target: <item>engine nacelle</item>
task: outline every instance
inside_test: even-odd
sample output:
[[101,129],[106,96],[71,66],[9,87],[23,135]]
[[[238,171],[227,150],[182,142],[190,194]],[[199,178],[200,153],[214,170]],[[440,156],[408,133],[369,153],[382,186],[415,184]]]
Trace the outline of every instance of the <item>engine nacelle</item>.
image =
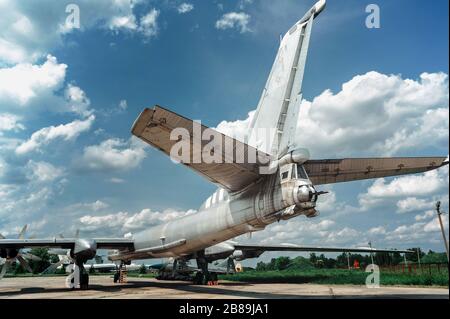
[[258,257],[264,252],[263,250],[259,251],[253,250],[245,251],[239,250],[235,250],[232,255],[232,257],[234,260],[241,261],[250,258],[254,258]]
[[5,249],[0,249],[0,258],[8,259],[17,257],[18,251],[17,249],[13,249],[7,248]]
[[234,246],[226,242],[223,242],[210,247],[209,247],[205,249],[205,257],[207,261],[211,262],[219,259],[223,259],[228,257],[232,254],[234,250]]
[[91,241],[83,239],[78,239],[75,243],[75,244],[74,248],[70,251],[70,257],[78,261],[84,262],[95,257],[96,255],[97,246],[95,241]]
[[233,259],[238,260],[242,260],[242,259],[244,255],[242,251],[240,250],[235,250],[232,255],[233,257]]

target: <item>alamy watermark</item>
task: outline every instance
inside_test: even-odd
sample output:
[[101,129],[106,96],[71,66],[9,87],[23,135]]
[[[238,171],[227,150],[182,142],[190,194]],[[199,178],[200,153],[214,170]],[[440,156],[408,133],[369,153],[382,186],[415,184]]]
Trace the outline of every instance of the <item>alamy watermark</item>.
[[80,10],[79,5],[71,3],[73,4],[68,4],[65,9],[65,12],[68,13],[68,14],[65,21],[65,28],[68,29],[79,29],[80,27]]
[[378,265],[374,264],[370,264],[366,267],[365,272],[371,273],[366,277],[366,281],[365,283],[367,288],[380,288],[380,270]]
[[370,29],[374,28],[378,29],[381,27],[380,20],[380,7],[376,4],[370,4],[366,6],[365,12],[370,14],[366,17],[365,23],[366,27]]

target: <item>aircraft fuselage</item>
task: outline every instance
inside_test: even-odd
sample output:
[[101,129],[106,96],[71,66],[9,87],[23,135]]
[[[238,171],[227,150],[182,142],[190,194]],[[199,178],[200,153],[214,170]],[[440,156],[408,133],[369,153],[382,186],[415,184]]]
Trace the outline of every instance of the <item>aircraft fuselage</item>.
[[[281,219],[286,219],[303,214],[316,217],[315,204],[317,196],[310,179],[297,179],[297,163],[282,166],[275,174],[267,175],[254,184],[239,192],[229,194],[224,189],[219,189],[205,201],[198,212],[145,230],[134,235],[135,251],[119,253],[109,257],[113,260],[130,260],[166,257],[186,257],[206,248],[211,247],[240,235],[251,232],[262,230],[268,225]],[[235,247],[224,245],[219,246],[214,253],[224,255],[233,253]],[[174,246],[169,250],[164,250],[160,252],[146,252],[145,249],[159,246]]]

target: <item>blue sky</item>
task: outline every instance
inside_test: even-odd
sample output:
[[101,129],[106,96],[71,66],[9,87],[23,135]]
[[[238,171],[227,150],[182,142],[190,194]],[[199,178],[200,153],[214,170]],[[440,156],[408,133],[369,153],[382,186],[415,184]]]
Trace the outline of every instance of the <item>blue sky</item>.
[[[164,155],[131,139],[130,127],[142,108],[159,104],[187,117],[227,130],[237,120],[248,121],[248,113],[255,108],[279,46],[279,35],[285,33],[315,1],[244,1],[133,1],[100,0],[94,3],[90,1],[71,1],[79,5],[81,29],[64,30],[65,4],[54,1],[0,1],[0,38],[0,232],[13,236],[22,224],[31,223],[30,232],[42,236],[74,232],[77,227],[86,235],[96,234],[118,236],[194,211],[215,187],[188,169],[174,164]],[[304,119],[300,126],[299,142],[311,149],[313,157],[448,155],[448,1],[376,1],[381,13],[381,29],[365,28],[367,1],[329,1],[326,8],[314,23],[304,83]],[[349,183],[322,188],[331,191],[322,205],[320,217],[307,221],[301,217],[274,226],[253,236],[251,240],[269,243],[292,242],[301,244],[340,245],[358,245],[372,240],[380,246],[410,247],[415,246],[443,250],[438,229],[434,228],[429,203],[440,198],[448,212],[448,168],[425,176]],[[360,104],[367,91],[374,95],[365,105]]]

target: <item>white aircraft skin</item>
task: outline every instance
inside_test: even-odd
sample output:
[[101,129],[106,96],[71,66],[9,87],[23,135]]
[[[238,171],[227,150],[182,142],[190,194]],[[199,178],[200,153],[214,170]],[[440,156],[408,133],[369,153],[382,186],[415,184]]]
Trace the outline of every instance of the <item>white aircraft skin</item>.
[[[282,38],[276,58],[249,129],[249,141],[246,147],[256,149],[269,159],[269,173],[261,173],[259,163],[244,162],[198,163],[182,163],[221,187],[206,200],[196,213],[135,233],[131,239],[99,238],[83,239],[77,238],[18,240],[0,239],[0,257],[15,258],[19,250],[25,247],[52,247],[69,249],[69,254],[81,271],[75,267],[74,281],[69,283],[69,287],[87,288],[88,282],[83,274],[83,263],[95,256],[97,249],[116,249],[107,256],[112,261],[128,264],[133,260],[173,257],[181,260],[196,259],[206,279],[208,277],[207,262],[232,257],[237,260],[256,257],[264,251],[289,250],[286,246],[263,246],[239,245],[229,240],[243,234],[262,230],[268,225],[280,220],[285,220],[301,215],[314,218],[320,213],[315,209],[317,198],[322,193],[315,190],[313,180],[316,185],[423,172],[449,164],[445,157],[344,159],[310,160],[308,152],[296,146],[296,129],[302,93],[301,89],[313,21],[325,7],[325,0],[319,0]],[[171,156],[172,136],[168,137],[174,129],[188,124],[192,127],[191,121],[156,105],[142,112],[132,127],[132,133],[146,142]],[[258,138],[258,129],[274,129],[262,140]],[[308,247],[291,246],[291,251],[319,251]],[[358,251],[347,249],[334,249],[321,248],[321,251]],[[365,252],[377,250],[364,249]],[[240,142],[234,142],[236,147]]]
[[[130,260],[166,257],[178,257],[187,256],[209,247],[246,233],[262,230],[268,225],[278,220],[290,218],[302,214],[313,216],[318,215],[314,209],[317,198],[316,192],[310,180],[297,178],[293,176],[285,182],[280,183],[280,174],[270,174],[255,184],[235,193],[229,193],[220,187],[211,197],[211,205],[206,200],[197,213],[150,228],[134,235],[134,252],[124,254],[120,253],[110,256],[110,260]],[[286,33],[281,42],[280,48],[266,86],[270,90],[274,91],[274,98],[282,101],[289,81],[283,79],[291,76],[287,66],[294,63],[295,55],[300,46],[299,39],[302,28],[298,27],[296,31]],[[325,7],[325,0],[319,0],[295,26],[299,26],[316,17]],[[159,253],[145,251],[146,248],[173,244],[175,247]],[[294,205],[302,209],[292,214],[281,216],[279,212]],[[267,104],[274,101],[265,101],[263,92],[258,110],[268,110]],[[231,254],[234,250],[232,245],[223,244],[214,248],[228,250]],[[291,171],[296,164],[286,164],[281,171]],[[303,71],[301,69],[299,82],[296,89],[300,92]],[[263,119],[267,116],[261,116],[259,127],[268,127]],[[307,45],[303,53],[306,59]],[[254,127],[258,127],[258,122]]]
[[[131,260],[153,258],[186,256],[213,245],[217,249],[222,249],[231,253],[234,251],[234,247],[226,243],[217,244],[246,233],[262,230],[268,225],[276,221],[280,218],[294,217],[294,215],[286,216],[280,216],[279,212],[284,209],[293,205],[302,205],[306,208],[315,208],[315,201],[306,200],[302,199],[303,194],[294,199],[294,195],[301,185],[307,185],[313,187],[309,180],[294,179],[280,184],[279,174],[274,174],[247,189],[235,194],[227,194],[222,188],[215,192],[212,197],[220,198],[221,193],[225,195],[223,199],[215,201],[208,209],[203,205],[197,213],[150,228],[134,235],[135,251],[144,250],[143,252],[132,252],[125,255],[118,254],[110,256],[110,260]],[[145,248],[162,245],[161,238],[164,238],[166,243],[172,243],[181,240],[186,240],[185,244],[160,253],[153,253],[145,252]],[[253,203],[265,202],[264,209]]]

